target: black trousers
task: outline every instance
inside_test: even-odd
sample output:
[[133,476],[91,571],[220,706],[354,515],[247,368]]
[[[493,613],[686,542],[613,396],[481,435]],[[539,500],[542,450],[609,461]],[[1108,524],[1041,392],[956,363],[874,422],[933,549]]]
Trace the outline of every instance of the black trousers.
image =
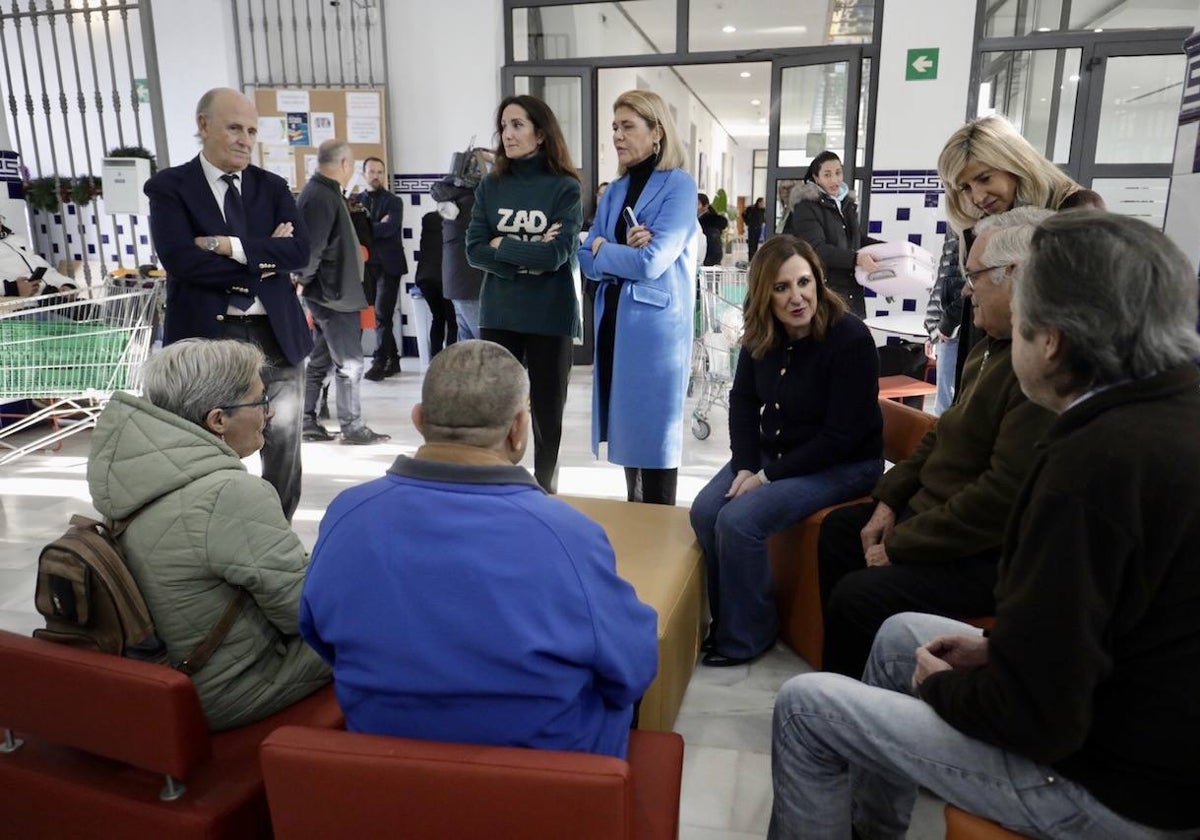
[[430,334],[429,339],[431,360],[442,349],[456,342],[458,334],[457,318],[453,302],[445,298],[440,284],[435,287],[428,283],[429,289],[422,287],[422,292],[431,312]]
[[237,318],[227,316],[222,322],[222,338],[240,340],[255,344],[263,351],[268,364],[261,374],[271,405],[273,415],[264,432],[264,445],[260,453],[263,478],[275,488],[279,496],[284,515],[290,522],[300,500],[302,480],[301,446],[302,413],[304,394],[304,362],[292,366],[280,349],[267,317],[263,315]]
[[627,486],[627,501],[675,506],[676,500],[678,470],[674,468],[665,469],[624,467]]
[[401,355],[393,326],[394,314],[396,309],[402,276],[386,274],[381,264],[366,263],[365,268],[368,289],[373,285],[376,323],[376,346],[373,357],[381,363],[390,359],[398,360]]
[[909,610],[955,618],[972,618],[994,614],[995,606],[993,591],[997,575],[998,552],[967,557],[950,563],[893,565],[867,568],[859,534],[875,510],[875,502],[839,508],[824,519],[819,536],[819,574],[824,621],[823,669],[861,679],[876,632],[888,617]]
[[549,493],[556,493],[558,457],[562,434],[562,419],[572,361],[573,337],[529,334],[484,327],[480,330],[482,339],[502,345],[527,367],[530,383],[530,401],[534,442],[534,475],[540,486]]

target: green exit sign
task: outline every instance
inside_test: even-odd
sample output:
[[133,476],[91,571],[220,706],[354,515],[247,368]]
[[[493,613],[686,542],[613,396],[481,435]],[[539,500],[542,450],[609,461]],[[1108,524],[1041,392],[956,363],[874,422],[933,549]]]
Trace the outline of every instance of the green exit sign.
[[926,48],[922,49],[911,49],[907,52],[905,81],[918,80],[933,80],[937,78],[938,66],[939,48]]

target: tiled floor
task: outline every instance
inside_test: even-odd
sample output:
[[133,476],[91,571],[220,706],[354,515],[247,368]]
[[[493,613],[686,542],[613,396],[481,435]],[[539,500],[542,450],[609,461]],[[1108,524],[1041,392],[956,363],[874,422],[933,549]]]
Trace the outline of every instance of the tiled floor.
[[[724,669],[698,668],[686,695],[676,727],[686,741],[681,814],[683,840],[738,840],[765,836],[771,808],[770,725],[774,695],[786,678],[811,669],[783,645],[751,665]],[[69,438],[58,453],[34,454],[0,468],[0,628],[26,634],[43,623],[32,607],[36,559],[41,546],[61,533],[71,513],[91,511],[85,473],[88,434]],[[370,427],[393,435],[388,445],[352,448],[328,443],[304,443],[304,494],[293,524],[304,542],[311,548],[324,508],[341,489],[380,475],[399,452],[412,453],[420,441],[409,421],[410,406],[419,398],[421,378],[414,359],[405,359],[406,373],[380,383],[363,383],[363,414]],[[587,367],[574,369],[566,410],[561,458],[560,491],[569,494],[624,498],[624,479],[621,469],[595,459],[590,452],[591,370]],[[685,431],[684,466],[680,471],[679,504],[686,506],[729,455],[725,413],[719,407],[712,412],[712,437],[700,442]],[[922,796],[909,840],[940,840],[943,836],[939,803]],[[246,463],[256,471],[256,457]]]

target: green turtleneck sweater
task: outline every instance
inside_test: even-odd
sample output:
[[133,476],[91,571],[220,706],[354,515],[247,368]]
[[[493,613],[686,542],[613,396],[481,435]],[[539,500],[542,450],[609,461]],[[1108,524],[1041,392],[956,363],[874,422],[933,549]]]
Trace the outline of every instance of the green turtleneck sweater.
[[[540,152],[528,158],[511,161],[506,175],[491,174],[480,183],[466,236],[467,262],[485,272],[480,298],[480,327],[541,335],[581,335],[577,251],[582,220],[581,189],[576,178],[550,173]],[[555,222],[562,225],[555,238],[549,242],[542,241],[545,233]],[[492,238],[505,237],[497,249],[490,246]]]

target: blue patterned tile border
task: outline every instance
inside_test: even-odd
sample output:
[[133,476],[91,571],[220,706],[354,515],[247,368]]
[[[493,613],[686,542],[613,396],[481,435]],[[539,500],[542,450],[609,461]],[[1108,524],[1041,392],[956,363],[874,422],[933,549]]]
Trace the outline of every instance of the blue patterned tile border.
[[433,184],[445,177],[445,173],[437,174],[393,174],[391,185],[392,193],[408,193],[412,194],[423,193],[428,193]]
[[0,151],[0,182],[13,182],[20,183],[22,179],[19,167],[19,154],[14,151],[6,151]]
[[871,180],[871,190],[872,194],[889,193],[919,193],[942,192],[942,185],[936,170],[876,170],[873,174]]

